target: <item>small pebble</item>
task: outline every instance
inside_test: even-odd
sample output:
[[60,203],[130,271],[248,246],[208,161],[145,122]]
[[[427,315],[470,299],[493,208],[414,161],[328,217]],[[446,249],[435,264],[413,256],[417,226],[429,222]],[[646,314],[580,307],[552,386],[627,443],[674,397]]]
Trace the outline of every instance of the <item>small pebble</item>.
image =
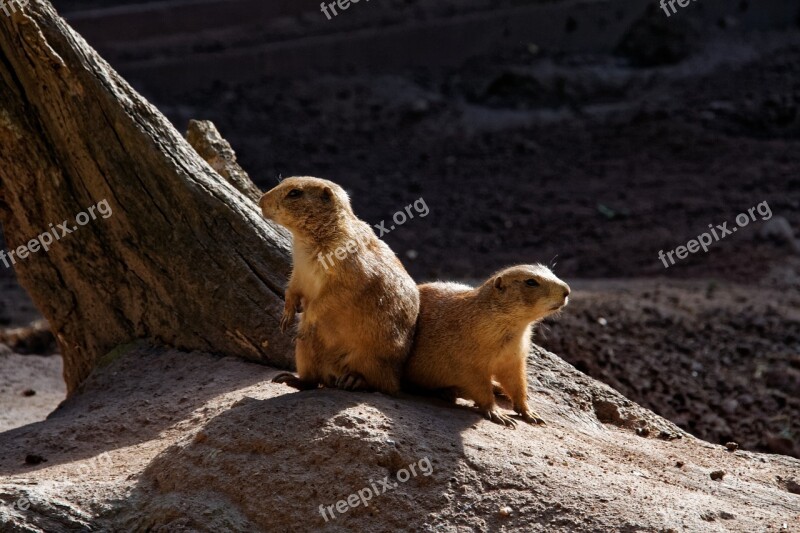
[[36,395],[36,391],[32,389],[27,389],[22,392],[22,395],[26,397],[30,397]]
[[599,317],[597,320],[598,324],[604,327],[608,325],[608,320],[603,317]]
[[719,471],[714,471],[710,473],[710,476],[712,480],[718,481],[723,479],[726,474],[724,471],[718,470]]
[[511,515],[512,511],[511,507],[508,506],[504,506],[499,509],[499,515],[502,517],[508,517]]
[[25,458],[25,463],[31,465],[37,465],[47,461],[48,460],[39,455],[35,454],[28,454]]
[[739,447],[738,443],[734,442],[729,442],[725,444],[725,445],[728,451],[732,452],[736,451]]

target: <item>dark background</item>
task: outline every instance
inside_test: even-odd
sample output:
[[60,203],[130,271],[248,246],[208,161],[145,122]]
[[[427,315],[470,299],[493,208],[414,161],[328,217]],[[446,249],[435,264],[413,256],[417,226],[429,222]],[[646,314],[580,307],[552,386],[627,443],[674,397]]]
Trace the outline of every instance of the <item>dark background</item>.
[[709,276],[740,280],[756,276],[785,251],[755,242],[755,228],[715,246],[714,253],[694,255],[667,273],[656,255],[660,249],[669,250],[763,200],[797,227],[800,204],[797,139],[800,133],[797,20],[798,2],[698,2],[667,18],[654,2],[493,2],[476,0],[461,2],[364,0],[328,21],[315,2],[242,2],[163,2],[73,14],[68,12],[111,3],[62,1],[55,3],[99,51],[184,131],[189,118],[211,119],[234,146],[242,163],[261,187],[268,189],[279,176],[312,175],[334,179],[350,191],[358,215],[375,224],[422,196],[431,208],[431,216],[411,222],[386,237],[418,280],[449,276],[480,278],[509,263],[558,260],[558,271],[566,277]]

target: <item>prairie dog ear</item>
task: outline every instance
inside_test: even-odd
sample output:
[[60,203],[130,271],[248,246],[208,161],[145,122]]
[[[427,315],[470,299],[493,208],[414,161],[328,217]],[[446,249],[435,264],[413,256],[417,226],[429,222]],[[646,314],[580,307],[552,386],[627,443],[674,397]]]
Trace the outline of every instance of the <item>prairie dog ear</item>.
[[334,194],[333,190],[328,186],[324,186],[322,192],[321,196],[324,201],[328,202],[332,201]]
[[494,288],[500,291],[504,291],[506,287],[505,283],[502,276],[497,276],[494,281]]

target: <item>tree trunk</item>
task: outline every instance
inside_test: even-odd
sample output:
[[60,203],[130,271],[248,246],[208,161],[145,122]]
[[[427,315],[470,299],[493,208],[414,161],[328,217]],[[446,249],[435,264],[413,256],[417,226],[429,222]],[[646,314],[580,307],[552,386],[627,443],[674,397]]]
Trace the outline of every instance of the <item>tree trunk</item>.
[[[239,356],[283,367],[291,366],[290,339],[278,332],[284,285],[291,265],[288,234],[264,220],[250,198],[214,171],[155,108],[143,99],[60,18],[48,2],[36,0],[9,17],[0,12],[0,219],[18,278],[53,329],[64,358],[64,375],[71,394],[90,373],[101,357],[116,346],[143,337],[177,348]],[[18,249],[31,241],[30,254]],[[57,228],[64,221],[69,232]],[[93,218],[86,209],[95,206]]]

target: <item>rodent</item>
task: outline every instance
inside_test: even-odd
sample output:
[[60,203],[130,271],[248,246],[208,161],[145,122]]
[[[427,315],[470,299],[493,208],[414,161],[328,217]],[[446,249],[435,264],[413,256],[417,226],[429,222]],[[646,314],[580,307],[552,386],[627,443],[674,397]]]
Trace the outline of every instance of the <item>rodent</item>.
[[287,228],[292,234],[293,267],[285,295],[285,307],[280,328],[285,332],[300,311],[295,353],[298,376],[285,372],[272,380],[303,390],[315,388],[321,385],[351,390],[374,390],[390,394],[399,393],[402,368],[410,352],[419,310],[419,292],[416,284],[387,244],[377,237],[370,226],[355,216],[347,194],[341,187],[331,181],[310,177],[290,177],[263,195],[259,202],[264,216]]
[[515,420],[499,411],[495,401],[496,382],[513,403],[513,408],[527,422],[544,423],[540,417],[529,409],[527,399],[526,357],[530,350],[532,329],[535,322],[567,306],[570,287],[543,265],[518,265],[497,272],[481,285],[475,288],[463,284],[437,282],[420,285],[420,310],[414,346],[404,371],[404,385],[411,390],[450,392],[454,401],[456,396],[471,400],[486,418],[502,425],[516,426]]

